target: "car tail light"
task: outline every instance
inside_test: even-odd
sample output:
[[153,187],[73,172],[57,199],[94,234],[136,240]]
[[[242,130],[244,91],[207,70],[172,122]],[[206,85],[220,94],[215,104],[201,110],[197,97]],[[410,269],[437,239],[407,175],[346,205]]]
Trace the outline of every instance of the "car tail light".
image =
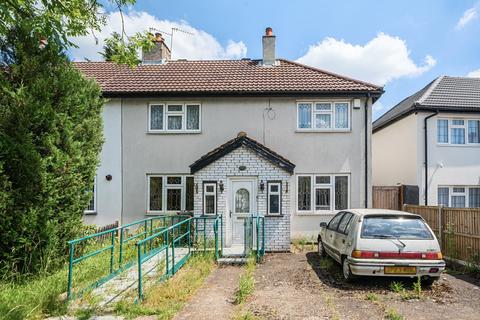
[[353,258],[366,259],[409,259],[438,260],[442,260],[442,256],[441,252],[382,252],[372,251],[355,250],[351,253]]

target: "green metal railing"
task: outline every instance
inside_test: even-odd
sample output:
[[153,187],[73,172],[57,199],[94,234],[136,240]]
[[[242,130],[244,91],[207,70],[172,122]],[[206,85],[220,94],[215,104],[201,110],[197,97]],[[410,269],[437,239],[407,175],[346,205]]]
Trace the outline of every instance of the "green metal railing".
[[[175,274],[187,261],[191,255],[193,244],[198,242],[199,235],[203,237],[203,251],[207,252],[207,239],[209,238],[207,224],[210,220],[213,233],[214,242],[215,258],[218,259],[220,255],[219,248],[219,237],[218,232],[219,228],[223,231],[221,216],[201,216],[199,217],[191,217],[166,228],[137,242],[138,292],[137,302],[143,299],[143,277],[157,267],[155,266],[144,272],[142,268],[145,262],[164,251],[165,253],[165,272],[158,276],[158,280],[163,280]],[[189,250],[176,262],[175,251],[181,248]],[[203,229],[199,229],[199,222],[203,225]],[[145,249],[150,244],[150,251]],[[221,240],[221,245],[223,250],[223,240]],[[152,242],[158,246],[152,246]]]
[[252,215],[245,218],[244,221],[244,253],[247,257],[253,251],[255,251],[256,260],[258,263],[265,253],[265,217],[257,215]]
[[[109,273],[90,284],[87,285],[75,294],[80,296],[83,292],[99,286],[111,279],[123,270],[128,268],[135,264],[135,260],[125,262],[124,256],[126,247],[135,240],[141,238],[145,239],[150,235],[168,227],[176,221],[188,219],[191,216],[183,215],[168,215],[163,216],[157,216],[133,222],[119,227],[72,240],[68,242],[69,250],[69,266],[67,290],[68,299],[75,297],[72,291],[74,276],[74,266],[81,262],[99,255],[110,250],[109,259]],[[81,250],[76,250],[79,246],[83,249],[87,248],[93,240],[100,248],[91,252],[81,254],[77,257],[74,255]],[[134,228],[137,232],[128,237],[128,231]],[[114,259],[116,254],[118,255],[118,260]],[[109,238],[108,244],[104,239]],[[116,241],[118,235],[120,240]]]

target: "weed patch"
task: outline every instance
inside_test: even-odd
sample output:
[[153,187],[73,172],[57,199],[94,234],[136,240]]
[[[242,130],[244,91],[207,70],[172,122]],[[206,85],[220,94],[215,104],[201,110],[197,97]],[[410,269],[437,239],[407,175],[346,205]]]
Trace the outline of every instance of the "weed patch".
[[235,304],[241,304],[246,301],[247,298],[253,293],[255,285],[254,284],[254,275],[253,275],[255,268],[255,257],[252,256],[248,258],[247,266],[245,271],[240,277],[238,290],[235,293]]
[[124,316],[128,318],[133,318],[138,316],[155,315],[160,319],[171,319],[176,314],[203,283],[214,267],[214,258],[213,254],[197,254],[192,256],[182,269],[181,269],[171,278],[146,290],[144,300],[136,305],[133,301],[121,301],[116,304],[115,309],[116,313]]

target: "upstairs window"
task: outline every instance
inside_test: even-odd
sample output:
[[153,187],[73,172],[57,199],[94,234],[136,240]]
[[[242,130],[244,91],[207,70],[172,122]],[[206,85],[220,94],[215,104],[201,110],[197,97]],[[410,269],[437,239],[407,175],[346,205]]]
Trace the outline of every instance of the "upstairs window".
[[151,103],[149,106],[149,116],[148,131],[154,133],[170,132],[179,133],[200,132],[201,128],[201,105],[198,103]]
[[316,102],[301,102],[297,103],[297,129],[307,131],[346,131],[350,129],[350,106],[349,102],[339,102],[320,101]]
[[437,119],[437,143],[441,144],[462,145],[480,145],[480,120],[470,119]]

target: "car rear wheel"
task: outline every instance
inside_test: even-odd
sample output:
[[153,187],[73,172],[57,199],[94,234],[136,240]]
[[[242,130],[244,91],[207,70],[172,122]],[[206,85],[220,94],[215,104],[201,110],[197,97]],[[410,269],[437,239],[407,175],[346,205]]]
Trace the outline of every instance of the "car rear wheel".
[[350,282],[354,277],[354,276],[351,272],[350,266],[345,256],[342,260],[342,271],[344,279],[348,282]]
[[318,255],[322,258],[326,257],[326,253],[324,248],[323,243],[320,237],[319,236],[317,245]]
[[426,277],[422,279],[422,283],[426,286],[428,287],[432,286],[435,281],[439,280],[440,277]]

